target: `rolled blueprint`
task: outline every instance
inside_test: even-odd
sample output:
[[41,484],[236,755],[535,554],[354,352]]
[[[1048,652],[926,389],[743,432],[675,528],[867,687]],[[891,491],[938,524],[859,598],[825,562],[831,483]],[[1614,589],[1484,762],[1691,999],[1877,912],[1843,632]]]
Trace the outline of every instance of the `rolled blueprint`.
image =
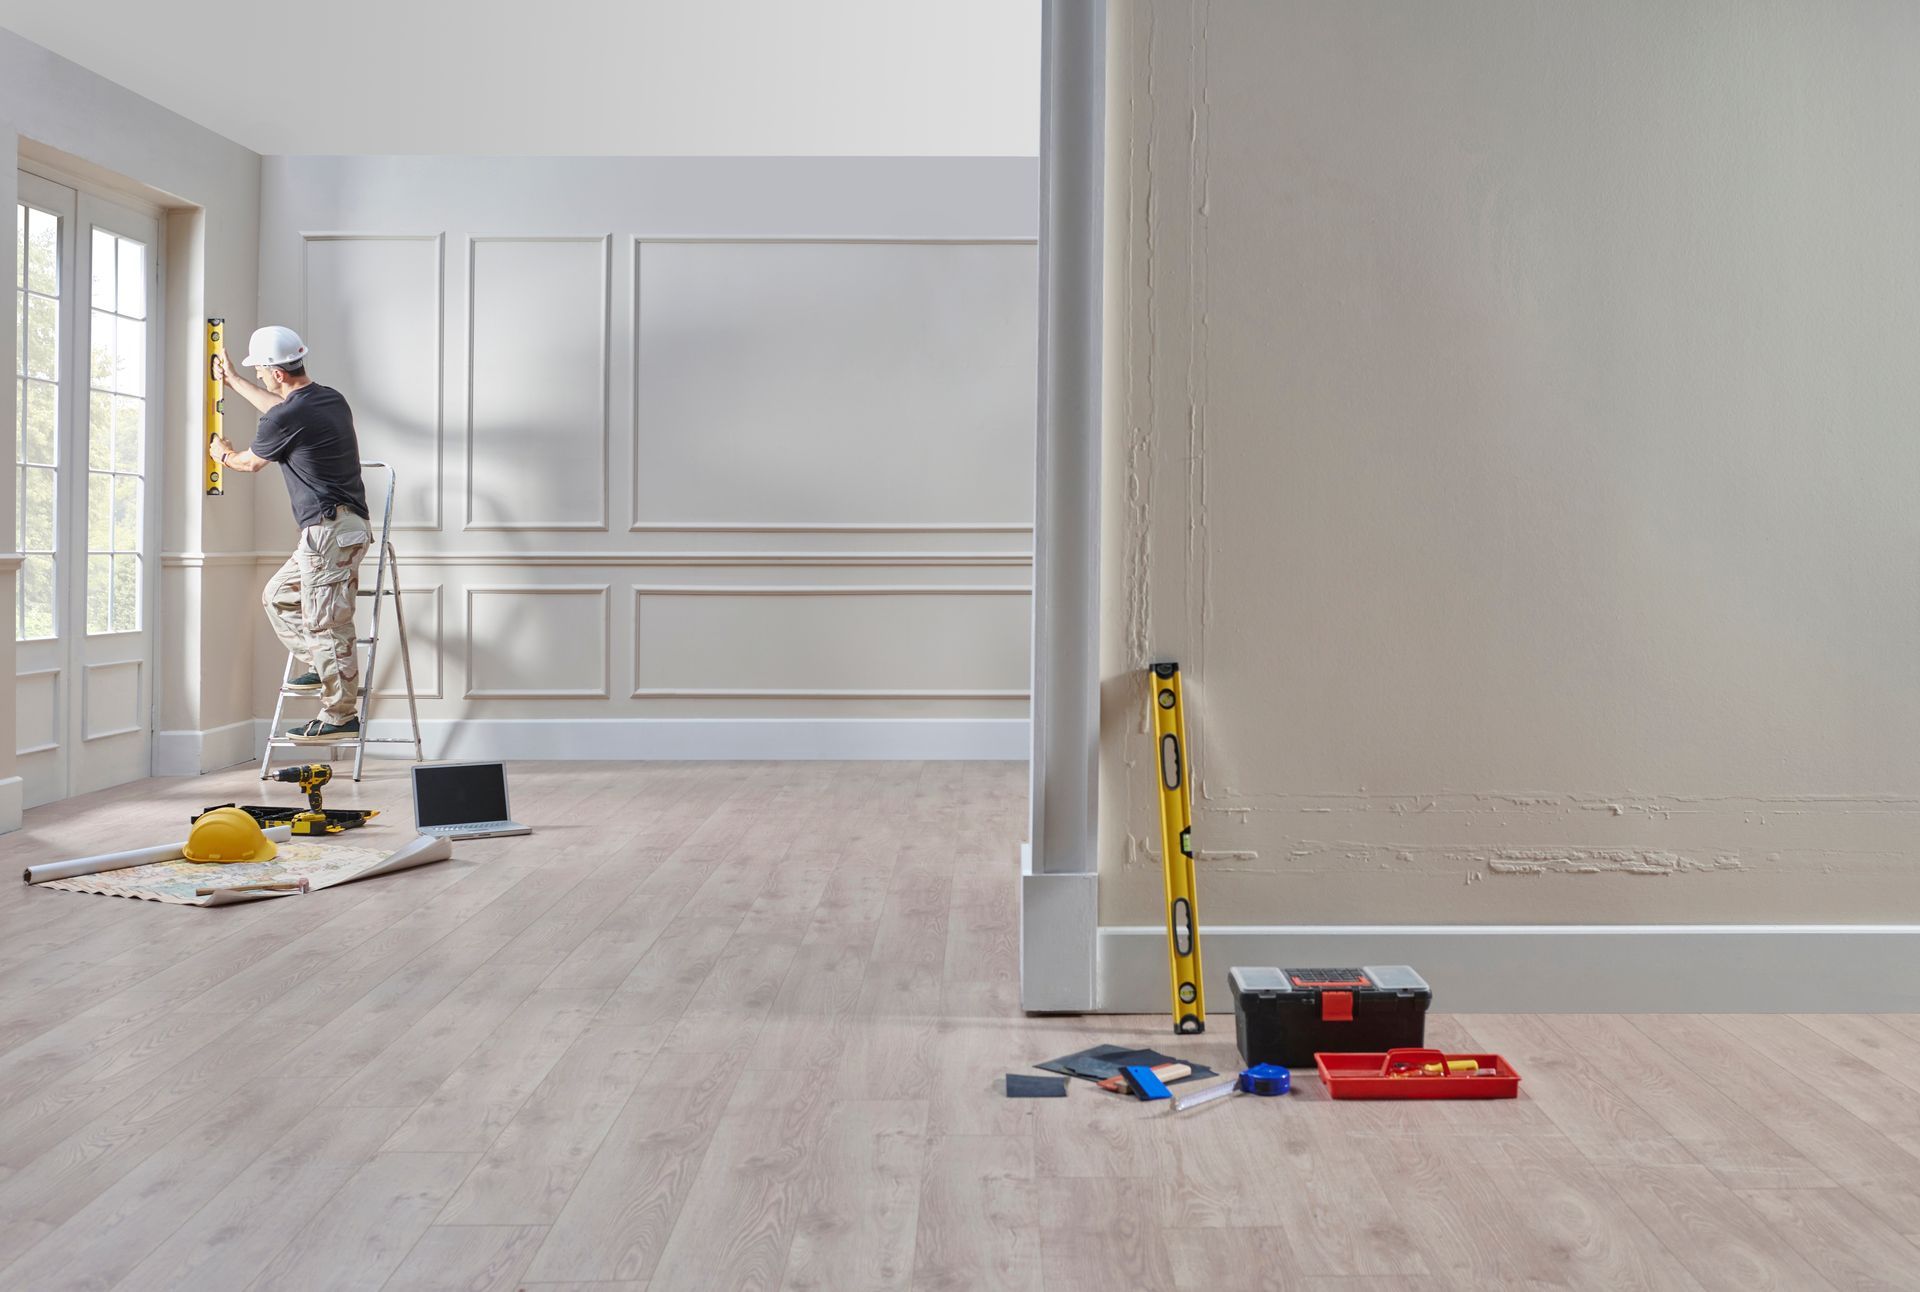
[[[154,863],[183,859],[186,840],[175,843],[30,866],[25,869],[22,880],[29,884],[64,879]],[[286,842],[293,836],[290,827],[278,826],[264,830],[265,837],[276,842]]]

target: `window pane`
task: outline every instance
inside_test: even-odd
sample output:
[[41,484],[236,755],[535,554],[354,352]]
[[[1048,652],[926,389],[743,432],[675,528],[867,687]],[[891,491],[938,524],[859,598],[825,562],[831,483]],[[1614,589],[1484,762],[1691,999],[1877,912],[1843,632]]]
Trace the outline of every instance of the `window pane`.
[[27,299],[26,375],[51,380],[57,380],[58,348],[57,330],[58,322],[57,302],[49,298],[30,295]]
[[135,476],[114,476],[113,481],[114,500],[113,507],[114,524],[113,535],[113,550],[123,553],[137,552],[140,548],[142,481]]
[[114,235],[96,227],[92,232],[91,274],[92,278],[92,304],[96,309],[113,310],[115,306],[115,291],[114,280],[116,260]]
[[121,237],[118,241],[118,312],[129,317],[145,318],[147,310],[146,292],[147,280],[146,262],[147,250],[144,244]]
[[135,632],[140,626],[139,576],[140,562],[139,556],[121,554],[113,558],[112,630],[116,632]]
[[89,317],[89,336],[91,349],[89,382],[93,388],[105,390],[112,390],[116,365],[115,356],[115,321],[112,315],[93,310]]
[[20,547],[23,552],[50,552],[56,549],[56,534],[55,472],[46,468],[22,467],[22,503],[20,521]]
[[96,390],[89,395],[88,463],[92,469],[107,470],[112,468],[113,444],[113,396]]
[[22,434],[19,449],[19,460],[51,466],[57,463],[56,434],[57,387],[46,382],[28,381],[24,385]]
[[16,204],[17,226],[16,251],[16,286],[23,288],[26,280],[27,264],[27,209],[24,204]]
[[121,396],[113,399],[114,449],[115,468],[120,471],[142,472],[143,468],[144,442],[144,400]]
[[88,515],[87,548],[90,553],[106,552],[112,550],[112,475],[90,472],[88,478]]
[[33,291],[56,297],[59,293],[58,258],[58,219],[53,214],[30,208],[29,213],[27,259],[28,271],[27,286]]
[[53,558],[45,555],[30,555],[24,561],[21,568],[20,622],[17,626],[17,639],[24,640],[52,638],[55,634],[53,579]]
[[87,618],[86,630],[90,635],[110,631],[111,556],[101,555],[88,557],[86,596]]
[[146,372],[146,325],[140,321],[119,319],[114,321],[118,336],[116,380],[113,389],[122,394],[143,396]]

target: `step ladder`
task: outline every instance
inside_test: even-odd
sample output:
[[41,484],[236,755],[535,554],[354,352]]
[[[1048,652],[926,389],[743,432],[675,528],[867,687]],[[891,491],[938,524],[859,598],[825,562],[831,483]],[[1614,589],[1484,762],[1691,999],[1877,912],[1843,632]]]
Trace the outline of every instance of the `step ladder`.
[[[372,598],[370,635],[356,638],[356,646],[367,647],[365,665],[360,675],[357,715],[360,729],[359,736],[323,744],[299,743],[282,734],[287,700],[313,694],[288,689],[298,657],[289,651],[260,766],[260,780],[268,780],[275,749],[300,750],[299,761],[312,761],[323,751],[331,753],[351,746],[355,750],[353,780],[361,781],[367,744],[412,744],[414,762],[424,760],[410,656],[400,592],[400,578],[396,555],[389,538],[397,477],[393,467],[382,461],[363,461],[363,470],[385,470],[387,477],[387,488],[377,546],[375,588],[357,590],[357,597]],[[372,686],[379,648],[382,598],[390,597],[398,638],[412,736],[375,737],[370,734]]]

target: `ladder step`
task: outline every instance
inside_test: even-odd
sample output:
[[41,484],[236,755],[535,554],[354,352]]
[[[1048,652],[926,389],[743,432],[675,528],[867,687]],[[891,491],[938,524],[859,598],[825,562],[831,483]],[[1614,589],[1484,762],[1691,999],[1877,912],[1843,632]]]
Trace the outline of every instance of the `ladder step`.
[[355,595],[361,597],[384,596],[397,596],[398,592],[394,589],[384,589],[377,591],[366,589],[357,589]]

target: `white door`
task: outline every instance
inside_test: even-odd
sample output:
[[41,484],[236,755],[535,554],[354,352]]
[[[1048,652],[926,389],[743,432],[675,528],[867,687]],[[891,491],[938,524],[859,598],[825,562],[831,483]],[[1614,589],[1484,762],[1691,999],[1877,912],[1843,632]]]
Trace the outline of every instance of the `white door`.
[[17,663],[16,739],[27,804],[33,805],[147,776],[150,769],[157,516],[150,514],[148,468],[155,461],[158,334],[157,222],[150,216],[23,172],[17,213],[18,321],[16,464],[19,550],[24,554],[16,609]]

